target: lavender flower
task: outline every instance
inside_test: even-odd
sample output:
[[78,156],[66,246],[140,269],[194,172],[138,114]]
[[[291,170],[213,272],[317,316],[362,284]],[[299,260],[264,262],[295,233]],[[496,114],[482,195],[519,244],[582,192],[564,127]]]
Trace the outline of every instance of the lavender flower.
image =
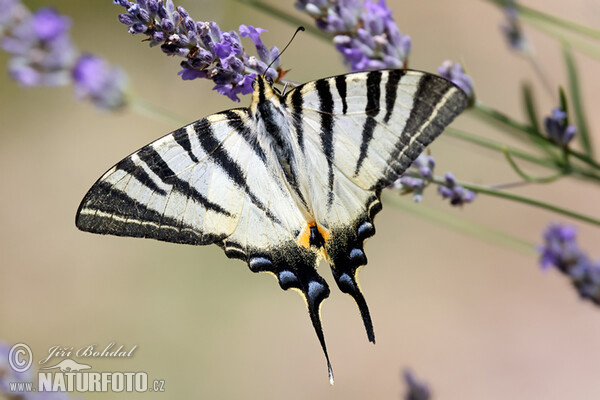
[[518,15],[518,11],[514,2],[515,1],[507,1],[508,4],[504,7],[504,11],[506,18],[506,23],[501,26],[501,29],[511,49],[520,52],[528,52],[530,48],[529,42],[522,29]]
[[372,0],[365,0],[364,4],[359,0],[298,0],[295,4],[298,9],[307,13],[316,20],[316,25],[323,31],[334,35],[334,42],[338,50],[344,55],[346,63],[350,65],[353,71],[369,70],[387,68],[402,68],[406,66],[411,47],[411,38],[407,35],[402,35],[393,19],[391,11],[383,0],[376,3]]
[[[435,158],[425,153],[421,153],[409,168],[398,179],[388,186],[391,189],[399,190],[401,194],[413,193],[413,200],[419,203],[422,199],[424,190],[433,180],[433,171],[435,167]],[[449,198],[451,205],[457,206],[466,203],[472,202],[477,194],[456,184],[455,178],[451,172],[445,173],[445,180],[444,184],[439,184],[438,188],[438,192],[444,199]]]
[[406,400],[430,400],[431,398],[430,390],[426,384],[418,381],[410,371],[404,371],[403,377],[405,382],[408,387],[408,391],[405,393],[404,398]]
[[11,30],[2,40],[2,48],[13,56],[9,63],[9,74],[20,84],[27,87],[43,85],[48,86],[63,85],[69,83],[69,70],[74,61],[76,52],[68,33],[70,26],[70,20],[60,15],[54,10],[50,8],[42,8],[32,15],[24,19],[19,23],[12,26]]
[[469,98],[470,102],[474,101],[474,87],[472,79],[465,73],[462,67],[459,63],[454,63],[446,59],[438,69],[438,73],[443,77],[448,80],[452,82],[465,92]]
[[83,54],[77,61],[72,71],[72,76],[75,87],[75,93],[78,98],[88,98],[97,106],[102,109],[117,109],[123,106],[125,102],[123,92],[123,88],[126,84],[126,75],[119,67],[110,67],[104,59],[90,54]]
[[421,202],[424,188],[432,181],[433,175],[433,170],[435,166],[435,162],[434,158],[423,153],[421,153],[411,166],[408,173],[401,175],[395,182],[390,185],[390,188],[401,190],[399,191],[404,194],[413,192],[413,200],[416,202]]
[[18,0],[0,0],[0,39],[4,36],[10,31],[13,26],[29,16],[29,12],[25,6]]
[[444,175],[445,181],[445,185],[438,186],[438,193],[445,199],[450,199],[451,205],[456,206],[461,206],[465,203],[470,203],[475,199],[476,193],[456,184],[456,181],[453,174],[448,172]]
[[552,110],[552,114],[545,118],[544,124],[549,138],[557,144],[563,147],[566,147],[576,134],[577,128],[572,125],[568,125],[567,113],[558,107]]
[[[258,73],[263,74],[275,81],[281,78],[278,61],[279,51],[276,47],[266,48],[259,35],[266,30],[251,26],[241,25],[238,31],[222,31],[215,22],[195,22],[183,7],[175,7],[172,0],[167,0],[165,4],[157,0],[140,0],[136,3],[125,0],[114,0],[115,4],[121,5],[127,9],[127,13],[119,15],[119,21],[129,27],[129,32],[133,34],[143,34],[148,37],[150,46],[160,45],[163,52],[168,55],[183,57],[179,74],[185,80],[204,78],[211,79],[215,84],[214,89],[235,101],[239,101],[238,95],[252,93],[252,83]],[[239,36],[250,38],[257,50],[258,59],[245,53]],[[273,67],[266,68],[273,61]]]
[[574,227],[566,225],[552,224],[543,232],[544,244],[538,247],[540,255],[540,264],[543,269],[553,266],[569,277],[581,297],[589,300],[600,306],[600,260],[595,261],[591,261],[586,253],[581,250],[576,241],[576,231]]
[[[71,21],[68,17],[61,15],[52,8],[42,8],[31,14],[24,5],[16,0],[0,0],[0,33],[4,34],[0,39],[1,48],[12,56],[9,62],[9,72],[12,78],[24,87],[43,86],[61,86],[74,82],[76,95],[80,97],[89,97],[98,107],[106,109],[114,109],[124,105],[125,78],[122,72],[115,68],[110,69],[106,66],[102,69],[98,67],[91,71],[90,56],[78,56],[78,51],[72,43],[69,32]],[[97,66],[106,63],[95,56]]]

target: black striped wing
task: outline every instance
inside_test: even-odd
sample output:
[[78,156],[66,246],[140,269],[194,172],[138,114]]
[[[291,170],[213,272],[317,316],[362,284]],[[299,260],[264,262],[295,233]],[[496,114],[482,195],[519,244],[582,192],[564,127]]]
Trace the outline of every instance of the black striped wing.
[[354,298],[361,312],[369,339],[375,342],[370,315],[357,281],[357,269],[368,262],[363,247],[364,240],[375,233],[373,218],[381,209],[380,191],[404,172],[419,155],[467,105],[467,96],[453,84],[438,76],[410,70],[386,70],[343,75],[307,83],[294,89],[286,95],[286,101],[297,135],[298,146],[305,157],[308,171],[318,171],[307,174],[316,222],[328,232],[329,237],[324,247],[335,279],[340,289]]
[[[201,245],[215,243],[224,246],[228,237],[231,244],[225,249],[229,256],[243,258],[255,248],[270,248],[272,244],[286,241],[303,227],[304,219],[282,180],[269,148],[259,143],[251,127],[247,110],[237,109],[213,115],[175,131],[148,145],[124,159],[103,175],[86,194],[77,213],[76,224],[80,229],[94,233],[151,238],[170,242]],[[273,203],[280,205],[275,210]]]

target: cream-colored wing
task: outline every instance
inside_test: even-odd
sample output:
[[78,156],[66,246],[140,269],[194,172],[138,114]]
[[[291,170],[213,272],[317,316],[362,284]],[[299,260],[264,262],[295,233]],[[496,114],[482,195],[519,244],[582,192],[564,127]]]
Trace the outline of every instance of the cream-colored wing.
[[336,281],[340,289],[354,298],[359,308],[370,340],[375,340],[368,308],[357,281],[356,270],[368,262],[363,247],[364,240],[375,233],[373,218],[381,209],[379,198],[381,190],[392,182],[409,167],[414,160],[467,105],[467,96],[452,83],[440,77],[422,72],[406,70],[385,70],[342,75],[307,83],[294,89],[286,95],[286,103],[299,145],[306,160],[308,185],[310,189],[310,202],[317,223],[324,239],[325,249]]

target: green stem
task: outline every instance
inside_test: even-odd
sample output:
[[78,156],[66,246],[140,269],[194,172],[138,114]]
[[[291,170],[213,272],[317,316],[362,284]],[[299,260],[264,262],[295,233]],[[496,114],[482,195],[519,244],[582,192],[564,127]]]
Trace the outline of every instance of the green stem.
[[[473,109],[483,115],[512,128],[515,130],[526,134],[541,145],[557,147],[550,139],[543,136],[531,127],[518,122],[498,111],[484,105],[478,102],[476,102]],[[600,164],[596,161],[588,156],[577,151],[567,148],[566,151],[568,155],[574,157],[590,166],[600,170]]]
[[475,116],[479,115],[508,127],[512,128],[512,132],[517,132],[519,133],[518,137],[522,137],[523,133],[527,135],[537,147],[542,149],[547,155],[556,160],[558,160],[557,156],[552,150],[555,146],[551,140],[543,136],[533,127],[516,121],[508,116],[477,101],[472,108],[476,112]]
[[540,64],[537,58],[534,53],[530,51],[526,53],[526,57],[529,62],[548,93],[551,99],[555,97],[555,93],[549,78]]
[[161,107],[157,106],[138,97],[130,95],[128,99],[128,103],[133,111],[143,116],[152,118],[172,127],[178,127],[190,123],[189,119],[174,113]]
[[[523,18],[535,20],[560,27],[568,31],[586,36],[593,39],[600,39],[600,31],[571,21],[554,16],[520,4],[515,3],[516,8]],[[501,7],[507,6],[509,2],[505,0],[487,0]]]
[[[531,198],[502,191],[488,187],[464,182],[457,182],[457,184],[465,188],[476,192],[525,204],[551,211],[556,213],[562,215],[595,225],[600,226],[600,219],[589,216],[570,210]],[[445,181],[443,178],[435,177],[432,182],[441,185],[445,185]]]
[[393,194],[386,191],[383,194],[384,202],[389,202],[394,204],[398,208],[406,212],[411,216],[415,216],[439,226],[443,226],[454,231],[495,245],[499,245],[511,250],[530,256],[535,255],[535,244],[481,224],[456,217],[449,213],[444,211],[437,210],[422,203],[416,203],[411,200]]
[[568,44],[564,43],[563,46],[563,54],[568,72],[570,95],[573,106],[578,132],[577,136],[584,150],[586,155],[592,158],[594,157],[594,151],[591,139],[587,125],[587,119],[585,113],[581,92],[577,69],[572,52]]
[[533,19],[542,22],[558,26],[568,31],[586,36],[593,39],[600,40],[600,31],[574,22],[551,15],[523,5],[517,4],[517,9],[525,19]]
[[547,177],[534,177],[528,174],[521,169],[515,161],[512,156],[509,150],[505,146],[504,151],[505,157],[515,172],[524,179],[527,183],[548,183],[556,180],[566,175],[566,172],[562,171]]
[[[537,157],[519,149],[505,145],[487,138],[478,136],[471,133],[452,128],[447,128],[444,132],[444,136],[448,136],[471,143],[478,146],[486,148],[490,150],[501,152],[506,148],[510,152],[512,156],[530,162],[534,164],[553,169],[557,171],[564,171],[564,165],[557,162],[551,159]],[[570,175],[580,179],[584,179],[593,181],[600,182],[600,176],[594,174],[590,172],[581,169],[574,165],[570,165]]]
[[592,58],[600,61],[600,49],[586,40],[583,40],[579,37],[569,33],[568,37],[563,34],[564,32],[555,26],[550,24],[545,23],[538,20],[524,18],[528,23],[529,25],[547,35],[554,38],[562,43],[567,42],[575,48]]
[[443,135],[453,137],[494,151],[503,152],[505,148],[515,157],[528,161],[535,164],[555,169],[559,166],[552,160],[538,157],[516,148],[508,146],[487,138],[483,137],[464,131],[453,128],[446,128]]

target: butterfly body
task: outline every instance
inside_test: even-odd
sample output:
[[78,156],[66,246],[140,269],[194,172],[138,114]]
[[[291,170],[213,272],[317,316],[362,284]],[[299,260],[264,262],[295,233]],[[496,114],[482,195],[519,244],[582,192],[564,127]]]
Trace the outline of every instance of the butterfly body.
[[342,75],[303,84],[280,96],[264,77],[256,78],[251,107],[230,110],[209,116],[177,130],[125,158],[101,177],[82,200],[75,222],[80,229],[96,233],[151,238],[173,242],[200,245],[214,243],[223,248],[227,256],[245,261],[253,272],[268,272],[276,276],[282,289],[297,289],[305,299],[311,320],[327,359],[331,381],[332,375],[322,330],[319,311],[321,303],[330,293],[328,285],[315,269],[319,260],[325,258],[329,263],[338,288],[353,297],[359,309],[370,341],[375,341],[370,315],[357,281],[357,270],[368,262],[363,247],[364,241],[375,234],[373,218],[381,209],[380,192],[400,175],[435,137],[467,106],[466,95],[447,80],[426,73],[404,70],[386,70]]

